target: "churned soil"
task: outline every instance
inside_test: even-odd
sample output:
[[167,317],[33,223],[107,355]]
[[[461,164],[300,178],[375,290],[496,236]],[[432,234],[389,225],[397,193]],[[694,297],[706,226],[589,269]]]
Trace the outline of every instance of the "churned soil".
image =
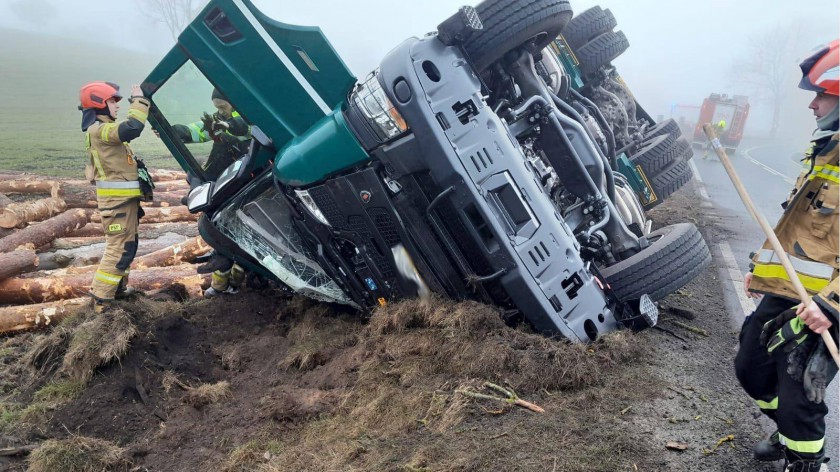
[[[738,333],[727,312],[715,262],[694,281],[662,302],[660,330],[612,333],[589,345],[575,345],[533,333],[526,325],[506,326],[497,309],[471,302],[410,301],[388,306],[366,317],[342,307],[293,298],[278,290],[244,290],[238,295],[211,300],[178,302],[145,300],[125,304],[116,315],[129,324],[117,326],[90,312],[47,333],[32,333],[0,340],[1,446],[44,445],[29,457],[0,457],[0,470],[49,470],[49,464],[62,464],[68,470],[247,471],[353,470],[364,471],[694,471],[777,470],[751,461],[750,447],[764,435],[751,402],[738,388],[732,367]],[[727,236],[712,216],[702,213],[689,186],[652,212],[658,226],[692,220],[710,241]],[[542,413],[481,395],[506,396],[488,382],[546,410]],[[78,452],[89,451],[88,463]]]

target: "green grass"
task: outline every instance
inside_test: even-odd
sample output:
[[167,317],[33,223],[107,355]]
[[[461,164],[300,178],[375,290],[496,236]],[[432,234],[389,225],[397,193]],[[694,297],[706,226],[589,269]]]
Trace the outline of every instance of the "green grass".
[[[141,83],[161,58],[95,44],[0,28],[0,33],[7,43],[15,46],[0,49],[0,96],[2,111],[0,115],[0,171],[23,171],[58,177],[83,178],[83,170],[87,158],[84,146],[84,136],[80,129],[81,113],[77,108],[79,87],[88,81],[105,80],[119,83],[126,94],[132,83]],[[139,156],[145,159],[150,167],[179,168],[163,144],[148,129],[131,145]],[[126,117],[127,104],[123,103],[120,118]]]

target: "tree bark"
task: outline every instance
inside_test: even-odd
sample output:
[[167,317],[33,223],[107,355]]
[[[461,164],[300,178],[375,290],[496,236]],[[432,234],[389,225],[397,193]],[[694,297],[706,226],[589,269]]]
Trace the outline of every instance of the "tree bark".
[[58,216],[20,230],[15,233],[0,239],[0,252],[8,252],[23,246],[35,249],[45,245],[56,239],[79,229],[90,221],[91,215],[90,210],[74,209],[65,212]]
[[154,200],[151,202],[144,202],[141,204],[145,207],[174,207],[183,206],[181,200],[185,193],[175,191],[171,192],[154,192]]
[[162,169],[157,169],[149,171],[154,182],[162,181],[186,181],[186,173],[181,171]]
[[27,249],[0,254],[0,280],[4,280],[8,278],[16,276],[22,273],[29,272],[35,269],[38,265],[39,259],[34,250]]
[[[167,233],[174,233],[183,235],[189,237],[193,237],[198,235],[197,225],[187,222],[165,223],[146,223],[144,217],[139,227],[141,241],[144,239],[155,239]],[[66,236],[69,237],[77,237],[104,236],[104,231],[101,223],[90,223]]]
[[[72,273],[88,266],[98,264],[104,252],[101,247],[90,246],[71,249],[60,249],[56,251],[39,254],[39,271],[46,271],[45,276],[54,275],[48,271],[66,268],[66,273]],[[169,237],[153,239],[145,239],[141,237],[137,255],[139,257],[161,250],[186,241],[189,237],[182,235],[175,235],[175,237]],[[105,240],[100,240],[100,244]]]
[[155,182],[155,187],[154,191],[163,193],[168,192],[180,192],[184,194],[188,192],[190,188],[188,183],[184,180],[176,180],[174,181],[169,181]]
[[11,193],[34,194],[40,193],[49,194],[54,198],[58,198],[60,193],[60,182],[53,180],[39,180],[20,179],[16,180],[0,180],[0,192],[5,193]]
[[[185,222],[197,221],[199,214],[191,214],[186,206],[180,206],[169,208],[143,208],[146,214],[141,220],[141,224],[152,223]],[[91,216],[91,221],[98,223],[102,221],[97,211]]]
[[54,325],[66,317],[83,311],[90,306],[90,299],[86,297],[64,300],[55,302],[20,306],[13,306],[0,308],[0,333],[14,333],[32,329],[46,327]]
[[132,265],[132,268],[143,269],[151,267],[172,266],[180,265],[185,262],[191,262],[197,257],[206,253],[213,249],[199,236],[181,243],[159,250],[136,259]]
[[0,227],[8,229],[15,228],[24,228],[28,223],[46,220],[62,212],[66,209],[64,201],[59,198],[50,197],[48,198],[31,201],[10,204],[0,210]]
[[11,199],[4,194],[0,192],[0,210],[1,210],[10,204],[14,203]]
[[[88,293],[92,278],[91,272],[60,277],[20,278],[13,278],[0,282],[0,304],[24,304],[48,302],[84,296]],[[169,267],[156,267],[132,271],[129,278],[129,285],[139,290],[147,291],[165,288],[177,283],[193,288],[209,286],[209,275],[203,275],[196,274],[194,265],[181,265]]]

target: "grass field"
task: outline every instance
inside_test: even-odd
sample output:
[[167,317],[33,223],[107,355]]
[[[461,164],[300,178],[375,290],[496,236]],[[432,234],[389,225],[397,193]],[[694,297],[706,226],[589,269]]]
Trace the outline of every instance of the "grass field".
[[[81,113],[77,108],[79,87],[90,80],[107,80],[120,84],[125,95],[132,83],[141,83],[161,58],[95,44],[11,30],[0,29],[0,34],[6,44],[15,46],[0,49],[0,102],[2,109],[0,116],[0,170],[24,171],[59,177],[82,177],[86,158],[83,133],[80,128]],[[148,129],[131,146],[152,167],[175,168],[179,167],[165,147]],[[124,102],[119,118],[124,118],[128,104]]]

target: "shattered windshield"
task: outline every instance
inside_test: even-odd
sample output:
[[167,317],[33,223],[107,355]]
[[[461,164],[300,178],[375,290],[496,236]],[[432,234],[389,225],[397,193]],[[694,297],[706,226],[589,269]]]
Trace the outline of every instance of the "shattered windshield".
[[298,293],[323,301],[355,305],[345,294],[341,288],[328,276],[314,260],[314,256],[294,227],[288,207],[274,185],[268,185],[266,190],[255,197],[240,198],[216,214],[213,221],[218,228],[283,282]]

